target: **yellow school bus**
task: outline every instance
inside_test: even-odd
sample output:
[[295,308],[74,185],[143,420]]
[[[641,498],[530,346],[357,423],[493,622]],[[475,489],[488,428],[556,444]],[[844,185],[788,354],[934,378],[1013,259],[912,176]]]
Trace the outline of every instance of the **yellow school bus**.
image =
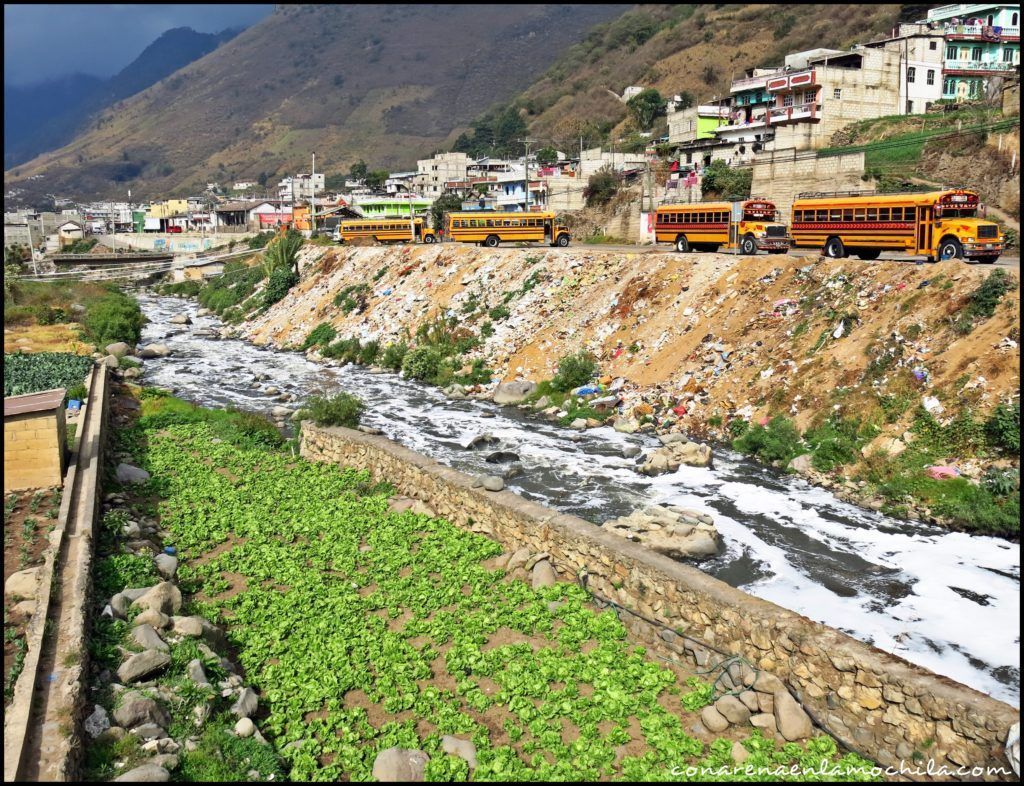
[[447,234],[449,239],[459,242],[481,243],[488,247],[496,247],[501,242],[543,242],[553,246],[569,246],[570,234],[566,227],[556,222],[554,212],[514,212],[471,211],[448,213]]
[[397,243],[420,242],[431,244],[438,241],[437,233],[429,227],[424,227],[422,218],[409,219],[405,218],[373,219],[375,218],[347,220],[340,222],[334,233],[334,239],[342,243],[350,242],[356,239],[371,239],[379,243]]
[[795,246],[821,248],[825,256],[836,258],[854,254],[864,260],[876,259],[882,250],[893,250],[916,256],[925,256],[929,260],[959,258],[994,263],[1002,253],[1004,240],[996,223],[977,217],[980,205],[978,193],[969,190],[956,189],[924,193],[879,195],[850,193],[816,194],[800,194],[793,204],[792,231]]
[[722,247],[752,256],[762,250],[772,253],[785,253],[791,247],[785,224],[778,221],[778,212],[773,202],[761,198],[736,202],[716,202],[661,205],[657,209],[655,219],[655,242],[673,243],[677,251],[684,253],[692,250],[717,251]]

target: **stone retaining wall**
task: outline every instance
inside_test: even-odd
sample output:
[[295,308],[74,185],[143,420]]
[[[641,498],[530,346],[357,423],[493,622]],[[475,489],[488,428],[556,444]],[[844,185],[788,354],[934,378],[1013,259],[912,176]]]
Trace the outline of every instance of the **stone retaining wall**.
[[[509,551],[527,547],[534,551],[546,551],[564,579],[572,580],[585,570],[590,590],[724,653],[740,655],[760,669],[781,678],[814,718],[838,739],[885,766],[925,767],[931,758],[935,767],[1000,767],[1013,776],[1003,750],[1009,727],[1020,718],[1017,709],[766,601],[760,600],[690,567],[626,541],[578,517],[560,513],[506,491],[494,493],[475,486],[478,480],[382,438],[343,428],[320,428],[307,421],[302,424],[301,454],[306,458],[369,470],[374,479],[390,482],[402,494],[426,501],[442,518],[498,541]],[[657,626],[635,619],[628,627],[636,638],[655,652],[681,654],[700,666],[708,662],[709,650]]]

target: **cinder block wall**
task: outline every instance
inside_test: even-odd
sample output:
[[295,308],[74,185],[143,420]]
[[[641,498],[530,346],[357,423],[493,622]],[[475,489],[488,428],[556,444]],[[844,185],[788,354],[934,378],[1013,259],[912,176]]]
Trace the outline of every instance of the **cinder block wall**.
[[4,417],[4,491],[57,486],[61,485],[65,467],[65,420],[63,408],[54,411],[29,413]]
[[[302,457],[368,470],[375,481],[387,481],[403,494],[423,500],[452,524],[489,536],[511,551],[525,546],[536,552],[546,551],[563,577],[571,579],[586,569],[592,591],[724,652],[741,655],[760,669],[781,678],[827,728],[885,766],[924,766],[929,759],[937,766],[1002,767],[1011,772],[1003,750],[1008,731],[1020,714],[1011,706],[854,639],[834,629],[738,590],[693,568],[615,536],[578,517],[566,515],[508,492],[491,493],[474,487],[474,478],[382,438],[343,428],[321,428],[306,420],[302,425]],[[706,663],[707,651],[699,645],[675,646],[656,625],[630,624],[631,634],[651,650],[689,657],[695,666]]]

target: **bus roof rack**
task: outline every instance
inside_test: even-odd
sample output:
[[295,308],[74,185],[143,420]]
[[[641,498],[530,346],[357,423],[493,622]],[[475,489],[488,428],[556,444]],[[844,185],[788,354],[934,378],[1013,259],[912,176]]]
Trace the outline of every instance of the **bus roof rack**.
[[880,193],[876,190],[865,190],[861,191],[843,191],[821,192],[802,192],[797,194],[796,198],[800,199],[809,198],[828,198],[837,197],[860,196],[878,195]]

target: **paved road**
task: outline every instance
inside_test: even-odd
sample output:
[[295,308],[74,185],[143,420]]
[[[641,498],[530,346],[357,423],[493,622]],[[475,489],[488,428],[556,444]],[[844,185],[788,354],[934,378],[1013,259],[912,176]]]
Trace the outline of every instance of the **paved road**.
[[[628,253],[676,253],[671,245],[667,244],[649,245],[625,245],[573,243],[569,248],[570,251],[582,248],[591,248],[595,250]],[[1016,249],[1011,255],[1006,255],[999,258],[994,265],[1019,271],[1020,259]],[[912,264],[919,260],[900,253],[884,253],[880,256],[879,261],[899,261]],[[797,257],[818,256],[820,252],[816,249],[799,248],[791,249],[788,255]],[[691,252],[696,256],[702,252]]]

